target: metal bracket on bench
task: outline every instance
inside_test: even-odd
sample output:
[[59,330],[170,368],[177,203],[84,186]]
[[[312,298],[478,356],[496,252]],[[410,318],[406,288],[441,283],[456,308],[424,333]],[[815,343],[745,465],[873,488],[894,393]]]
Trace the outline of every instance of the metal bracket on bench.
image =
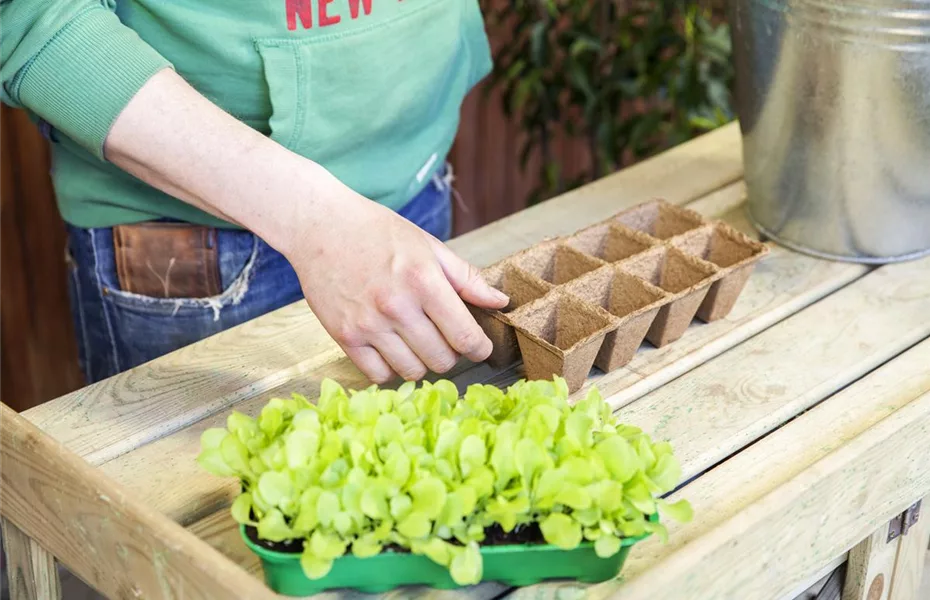
[[907,534],[908,530],[918,522],[920,510],[921,501],[919,501],[890,521],[887,542],[890,542],[899,537]]

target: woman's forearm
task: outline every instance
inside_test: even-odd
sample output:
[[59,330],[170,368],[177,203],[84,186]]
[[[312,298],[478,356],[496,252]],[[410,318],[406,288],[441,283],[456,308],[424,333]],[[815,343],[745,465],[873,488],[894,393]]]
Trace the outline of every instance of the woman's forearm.
[[152,186],[227,221],[252,230],[285,254],[298,226],[304,230],[326,220],[332,211],[332,198],[346,194],[346,188],[322,167],[295,154],[234,118],[206,99],[172,70],[164,69],[149,80],[116,119],[105,142],[105,155],[108,160]]

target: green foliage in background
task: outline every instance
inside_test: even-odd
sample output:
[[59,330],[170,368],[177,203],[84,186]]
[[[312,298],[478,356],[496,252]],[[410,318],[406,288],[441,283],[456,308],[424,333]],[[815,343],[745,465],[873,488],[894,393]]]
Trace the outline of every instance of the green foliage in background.
[[518,382],[505,391],[491,385],[470,385],[462,399],[451,381],[406,383],[397,390],[372,387],[359,391],[346,390],[331,380],[323,381],[317,405],[300,396],[271,399],[256,419],[233,411],[225,427],[204,431],[198,463],[211,474],[239,478],[243,490],[230,509],[235,521],[255,527],[261,540],[296,542],[304,572],[311,580],[324,577],[338,558],[350,552],[360,559],[380,553],[393,544],[446,566],[455,582],[463,586],[481,581],[483,566],[479,549],[488,528],[498,524],[506,533],[536,524],[547,543],[569,550],[587,541],[601,558],[619,553],[623,539],[654,533],[665,539],[665,526],[649,518],[658,512],[683,522],[693,517],[687,500],[668,503],[661,497],[678,485],[682,472],[668,442],[655,442],[639,428],[620,424],[595,388],[572,407],[564,379]]
[[[546,197],[612,172],[618,168],[729,122],[733,117],[729,90],[733,75],[729,27],[722,20],[723,2],[690,0],[481,0],[491,38],[503,42],[495,51],[495,68],[488,87],[502,89],[506,113],[516,118],[527,136],[521,152],[521,167],[525,169],[532,153],[539,152],[541,185],[531,202]],[[559,130],[571,137],[583,137],[594,159],[592,169],[577,180],[565,181],[552,141]]]

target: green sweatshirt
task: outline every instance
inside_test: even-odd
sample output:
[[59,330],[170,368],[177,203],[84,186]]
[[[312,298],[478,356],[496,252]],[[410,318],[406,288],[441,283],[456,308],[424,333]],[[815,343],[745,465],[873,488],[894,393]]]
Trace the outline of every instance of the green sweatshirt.
[[175,198],[158,191],[105,161],[102,145],[116,117],[142,85],[161,68],[172,68],[212,101],[242,121],[299,154],[320,163],[352,189],[391,208],[399,208],[423,188],[447,155],[457,130],[461,103],[467,92],[491,70],[490,50],[477,0],[0,0],[2,24],[2,102],[25,109],[51,128],[53,166],[52,176],[63,219],[77,226],[94,228],[167,216],[200,224],[227,225]]

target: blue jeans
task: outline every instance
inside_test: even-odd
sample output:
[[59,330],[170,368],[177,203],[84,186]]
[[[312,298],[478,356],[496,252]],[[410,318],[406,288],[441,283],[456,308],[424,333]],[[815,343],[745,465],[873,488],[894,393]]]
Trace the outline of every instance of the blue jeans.
[[[120,291],[116,270],[112,228],[85,229],[68,227],[69,270],[71,302],[82,371],[88,384],[101,380],[301,299],[302,293],[297,276],[285,257],[250,232],[238,230],[218,230],[216,240],[222,293],[209,298],[158,298]],[[447,170],[441,170],[421,193],[400,210],[399,214],[444,242],[451,234],[451,185]]]

